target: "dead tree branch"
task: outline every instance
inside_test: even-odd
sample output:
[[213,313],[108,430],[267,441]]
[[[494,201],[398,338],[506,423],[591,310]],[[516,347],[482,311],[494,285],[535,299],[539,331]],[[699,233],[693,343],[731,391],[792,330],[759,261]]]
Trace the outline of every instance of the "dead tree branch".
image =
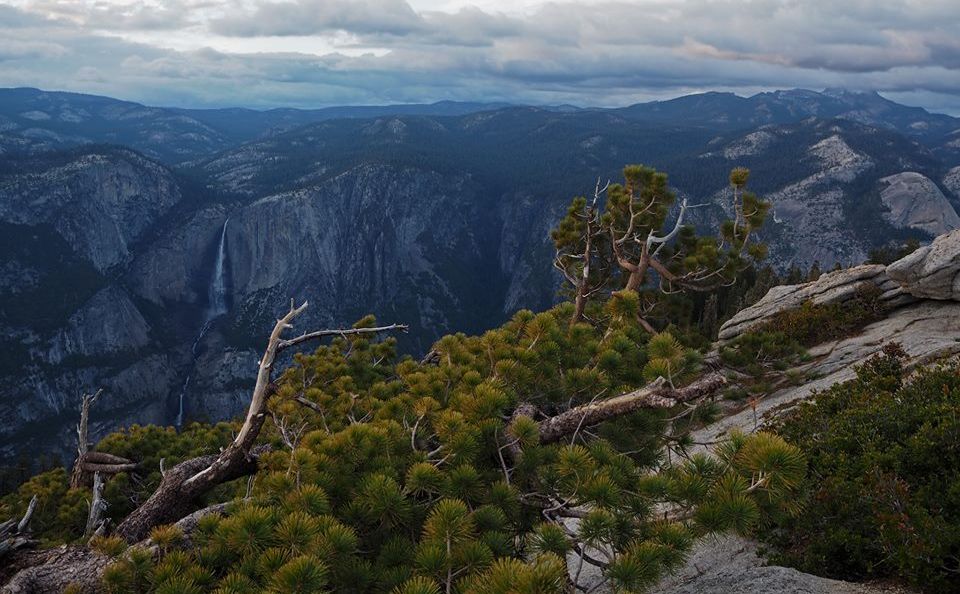
[[[573,408],[557,415],[538,421],[540,443],[553,443],[563,440],[576,432],[580,427],[587,427],[643,409],[662,409],[671,408],[682,403],[702,399],[715,394],[728,382],[721,373],[710,373],[688,386],[677,389],[672,388],[661,379],[635,391],[612,398],[594,402]],[[523,411],[523,416],[533,417],[531,408],[527,406]]]
[[35,494],[31,499],[25,512],[19,522],[14,518],[6,521],[0,524],[0,559],[10,552],[23,548],[31,547],[36,544],[34,540],[29,537],[28,526],[37,505],[38,499]]
[[101,529],[103,521],[102,517],[107,508],[107,503],[103,497],[104,479],[100,472],[94,473],[92,496],[84,536],[89,537],[93,535]]

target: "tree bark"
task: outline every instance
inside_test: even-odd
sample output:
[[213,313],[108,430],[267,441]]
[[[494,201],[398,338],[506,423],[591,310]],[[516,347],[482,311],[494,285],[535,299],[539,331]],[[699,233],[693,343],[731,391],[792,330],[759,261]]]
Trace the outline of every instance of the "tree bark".
[[644,282],[647,271],[650,264],[650,257],[648,245],[645,243],[641,249],[641,255],[637,264],[632,267],[626,284],[625,289],[629,290],[638,291]]
[[575,287],[575,301],[574,312],[568,325],[572,327],[581,320],[586,306],[588,287],[590,272],[590,262],[592,254],[593,229],[592,224],[594,213],[592,208],[588,208],[587,213],[585,247],[583,255],[583,269]]
[[[0,583],[6,583],[0,594],[60,594],[70,585],[76,586],[83,592],[99,592],[103,590],[101,580],[104,569],[115,560],[87,547],[78,545],[65,545],[57,548],[38,551],[20,551],[0,565]],[[228,504],[220,503],[201,509],[181,519],[175,524],[186,536],[181,546],[190,547],[192,533],[196,530],[200,518],[207,515],[225,513]],[[156,554],[158,548],[149,540],[144,540],[131,547],[145,549]]]

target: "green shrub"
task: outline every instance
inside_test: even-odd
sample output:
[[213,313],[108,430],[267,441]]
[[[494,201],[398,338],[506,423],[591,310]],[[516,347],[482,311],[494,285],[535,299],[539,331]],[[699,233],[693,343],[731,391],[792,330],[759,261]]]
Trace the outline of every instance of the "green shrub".
[[811,476],[818,478],[808,489],[803,514],[783,521],[767,536],[778,551],[777,559],[807,571],[838,578],[855,579],[899,577],[928,592],[956,592],[960,586],[960,435],[960,366],[956,363],[922,370],[906,381],[901,367],[902,353],[896,346],[888,346],[883,354],[862,365],[855,380],[835,386],[796,408],[774,429],[789,442],[801,447],[808,457]]

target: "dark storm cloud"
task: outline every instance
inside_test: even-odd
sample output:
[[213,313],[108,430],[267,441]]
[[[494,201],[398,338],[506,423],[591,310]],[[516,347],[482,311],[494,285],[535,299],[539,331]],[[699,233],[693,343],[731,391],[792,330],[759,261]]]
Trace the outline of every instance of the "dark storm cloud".
[[[154,102],[318,105],[322,104],[453,99],[561,102],[608,105],[711,89],[751,92],[767,88],[845,86],[929,99],[929,105],[960,113],[960,5],[954,0],[830,0],[639,0],[632,2],[553,2],[510,12],[513,2],[502,2],[502,11],[465,7],[440,12],[430,0],[174,0],[169,2],[130,0],[20,0],[21,10],[0,4],[0,78],[16,83],[104,92]],[[178,39],[210,44],[219,50],[178,51],[160,48],[152,31],[167,30]]]

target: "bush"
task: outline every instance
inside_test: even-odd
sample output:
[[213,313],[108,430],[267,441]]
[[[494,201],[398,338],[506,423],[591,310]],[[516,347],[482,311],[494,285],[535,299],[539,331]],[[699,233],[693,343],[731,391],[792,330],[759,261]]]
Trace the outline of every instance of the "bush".
[[843,579],[901,578],[928,592],[956,592],[960,586],[960,423],[960,366],[956,363],[922,370],[905,383],[901,366],[902,352],[897,346],[888,346],[883,354],[862,365],[855,380],[835,386],[796,408],[774,429],[789,442],[801,447],[808,456],[811,476],[818,477],[806,493],[805,511],[794,519],[783,520],[769,538],[778,550],[777,560],[806,571]]

